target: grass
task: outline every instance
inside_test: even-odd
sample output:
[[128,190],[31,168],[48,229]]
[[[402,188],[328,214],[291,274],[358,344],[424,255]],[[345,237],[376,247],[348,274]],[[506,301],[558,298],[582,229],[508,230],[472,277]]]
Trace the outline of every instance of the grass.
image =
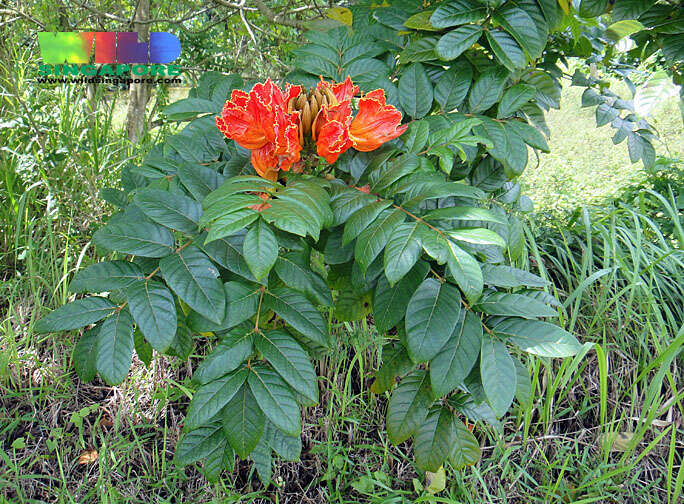
[[[552,291],[564,304],[563,324],[586,342],[582,356],[564,361],[526,360],[534,386],[530,407],[517,406],[505,420],[502,433],[480,422],[474,426],[484,454],[478,466],[457,472],[447,467],[447,488],[434,497],[424,492],[425,476],[414,470],[409,443],[394,448],[384,434],[385,396],[373,396],[368,389],[383,340],[366,322],[335,326],[339,345],[317,365],[323,386],[320,405],[307,411],[304,421],[302,461],[276,464],[273,486],[264,490],[247,462],[213,486],[206,483],[199,467],[176,468],[171,460],[188,401],[186,385],[198,355],[184,363],[158,356],[148,369],[137,360],[127,380],[119,387],[79,383],[69,357],[78,334],[38,335],[30,329],[38,316],[68,300],[67,282],[80,265],[95,261],[89,239],[103,216],[112,210],[97,197],[99,189],[113,182],[120,167],[140,154],[125,141],[119,117],[123,96],[100,94],[97,114],[91,115],[79,88],[39,89],[27,77],[0,68],[3,117],[13,124],[0,130],[0,276],[0,501],[15,502],[323,502],[566,503],[676,503],[681,497],[683,473],[681,350],[684,341],[682,299],[682,240],[677,204],[663,184],[656,193],[623,190],[630,181],[654,185],[638,165],[629,165],[624,146],[613,148],[607,128],[595,130],[590,111],[577,108],[576,88],[565,89],[562,110],[551,114],[552,150],[524,179],[539,211],[559,212],[586,203],[605,203],[602,207],[562,215],[562,219],[530,220],[526,226],[530,268],[553,280]],[[667,134],[670,152],[684,152],[679,114],[669,102],[656,115],[656,126]],[[98,459],[82,464],[78,461],[94,451]],[[606,201],[619,194],[621,202]]]

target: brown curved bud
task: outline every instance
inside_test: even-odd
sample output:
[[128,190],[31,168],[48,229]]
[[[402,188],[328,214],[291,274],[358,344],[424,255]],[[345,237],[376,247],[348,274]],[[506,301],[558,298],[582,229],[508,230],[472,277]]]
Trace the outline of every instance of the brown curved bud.
[[323,95],[319,90],[315,90],[313,94],[314,97],[320,107],[320,105],[322,101]]
[[316,126],[318,118],[321,116],[321,110],[319,110],[317,114],[315,116],[312,122],[311,129],[311,135],[314,142],[316,141]]
[[325,94],[325,95],[328,99],[328,102],[332,105],[330,106],[335,106],[339,104],[338,100],[337,99],[331,89],[327,87],[324,87],[323,90]]
[[311,109],[312,117],[315,118],[320,108],[319,103],[313,95],[309,100],[309,104]]
[[302,126],[305,134],[309,132],[311,126],[312,118],[311,110],[308,102],[305,102],[303,107],[301,119]]
[[299,110],[303,110],[304,105],[307,101],[307,98],[305,93],[301,93],[297,98],[296,107]]

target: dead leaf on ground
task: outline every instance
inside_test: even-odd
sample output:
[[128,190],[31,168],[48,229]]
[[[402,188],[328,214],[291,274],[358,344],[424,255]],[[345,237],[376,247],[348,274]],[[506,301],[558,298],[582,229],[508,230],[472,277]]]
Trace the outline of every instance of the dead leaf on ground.
[[90,464],[98,460],[98,452],[94,448],[90,450],[86,450],[82,451],[78,459],[77,463],[80,465]]
[[429,471],[426,472],[425,489],[428,493],[433,494],[441,492],[445,489],[446,479],[444,467],[441,465],[437,472],[433,473]]
[[611,451],[617,451],[622,452],[628,449],[632,441],[634,434],[633,432],[615,432],[613,433],[608,433],[598,436],[597,443],[600,447],[607,448]]

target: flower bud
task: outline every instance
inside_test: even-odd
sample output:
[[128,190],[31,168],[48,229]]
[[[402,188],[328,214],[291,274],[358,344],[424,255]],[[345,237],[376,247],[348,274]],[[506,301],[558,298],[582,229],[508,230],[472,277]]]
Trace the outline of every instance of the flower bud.
[[308,133],[310,130],[312,120],[312,116],[310,107],[308,102],[304,102],[301,119],[302,128],[304,133]]
[[296,104],[296,109],[301,110],[303,110],[304,105],[307,101],[306,93],[302,93],[298,96]]

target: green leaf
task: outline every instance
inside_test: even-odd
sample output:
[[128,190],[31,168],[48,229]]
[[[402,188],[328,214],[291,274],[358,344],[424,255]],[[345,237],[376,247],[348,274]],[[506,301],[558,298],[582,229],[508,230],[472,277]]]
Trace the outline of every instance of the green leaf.
[[526,66],[527,62],[523,51],[514,38],[504,31],[499,29],[495,29],[486,31],[486,37],[493,52],[496,57],[509,71],[513,72]]
[[419,63],[415,63],[408,67],[403,73],[399,80],[398,87],[400,102],[406,113],[415,119],[418,119],[424,116],[429,112],[432,105],[433,97],[433,88],[423,66]]
[[416,465],[420,470],[435,472],[440,468],[452,451],[455,438],[454,418],[453,413],[443,406],[437,406],[430,410],[425,420],[416,432],[414,443],[414,450]]
[[329,347],[329,341],[327,329],[327,325],[321,314],[307,298],[298,292],[285,287],[278,287],[265,292],[263,301],[265,309],[271,309],[295,329],[311,340],[325,347]]
[[516,370],[516,387],[515,396],[519,403],[526,409],[530,409],[532,402],[532,385],[530,379],[529,372],[526,366],[523,365],[517,358],[513,358],[514,363]]
[[423,246],[427,253],[441,264],[446,263],[450,274],[454,279],[465,295],[468,300],[472,302],[478,298],[482,292],[483,284],[482,274],[479,264],[475,258],[461,248],[452,240],[438,233],[425,233],[423,237]]
[[434,92],[435,99],[444,111],[451,111],[458,107],[463,103],[472,82],[473,70],[471,64],[463,63],[459,62],[457,65],[453,66],[442,74],[435,85]]
[[261,438],[264,427],[264,416],[249,387],[245,382],[227,405],[223,409],[223,430],[230,445],[241,459],[245,459],[254,449]]
[[198,98],[186,98],[173,103],[164,108],[163,113],[169,119],[173,121],[183,121],[191,119],[202,114],[217,114],[217,105],[214,101]]
[[449,459],[456,470],[459,470],[466,466],[473,465],[479,461],[481,456],[481,452],[479,444],[476,438],[468,429],[461,420],[453,417],[453,429],[454,431],[453,446],[449,455]]
[[126,289],[126,297],[130,311],[138,327],[152,347],[159,352],[166,352],[174,338],[177,328],[177,315],[173,296],[163,283],[150,280],[137,282]]
[[406,150],[413,153],[418,153],[424,148],[428,140],[430,129],[429,123],[425,120],[420,120],[418,121],[414,121],[410,123],[405,133],[400,137]]
[[430,19],[431,24],[437,28],[443,28],[465,24],[483,19],[486,14],[486,10],[482,3],[471,0],[454,0],[440,6],[435,10]]
[[85,292],[106,292],[124,288],[136,281],[142,279],[143,274],[138,265],[127,261],[119,260],[94,264],[78,272],[74,277],[69,286],[69,290],[76,293]]
[[332,294],[326,283],[321,277],[299,261],[296,253],[290,253],[278,257],[275,266],[275,271],[278,276],[285,285],[301,292],[307,296],[313,303],[330,307],[333,306]]
[[198,202],[186,196],[168,191],[157,189],[145,189],[136,194],[134,198],[134,203],[152,220],[162,225],[175,230],[191,234],[197,232],[199,227],[198,223],[202,212],[202,207]]
[[456,229],[446,232],[449,236],[457,240],[478,245],[495,245],[504,248],[506,247],[506,241],[497,233],[491,230],[484,228],[463,228],[461,229]]
[[380,215],[383,210],[392,205],[392,200],[381,200],[370,204],[359,209],[348,219],[345,225],[342,241],[343,246],[345,246],[355,239],[363,231]]
[[253,351],[251,333],[236,329],[227,335],[223,335],[221,340],[199,365],[193,375],[193,379],[202,385],[205,385],[233,371],[239,367],[245,359],[251,355]]
[[213,484],[217,483],[221,473],[224,468],[224,463],[226,452],[228,451],[232,453],[232,448],[229,447],[224,436],[213,448],[204,459],[201,470],[200,471],[209,483]]
[[[331,207],[334,215],[333,226],[337,226],[346,222],[350,216],[363,207],[370,204],[376,200],[376,197],[359,190],[350,188],[340,191],[331,198]],[[380,164],[385,163],[383,159]]]
[[197,246],[192,245],[177,253],[164,258],[160,262],[160,267],[164,278],[171,289],[194,310],[201,314],[210,320],[218,324],[224,319],[226,303],[224,288],[218,277],[218,272],[213,264],[203,252]]
[[392,388],[395,383],[396,378],[405,374],[412,370],[414,366],[405,349],[402,345],[395,343],[388,343],[382,347],[382,364],[376,373],[370,389],[372,393],[380,394]]
[[376,287],[373,302],[373,310],[374,320],[377,330],[382,333],[388,331],[398,323],[405,315],[407,306],[414,291],[423,280],[429,271],[429,264],[424,261],[419,261],[403,278],[392,287],[389,283],[384,275],[381,276]]
[[506,4],[503,8],[496,11],[493,19],[502,25],[510,35],[512,35],[531,59],[536,59],[540,57],[546,44],[546,34],[541,32],[528,11],[520,7],[516,7],[515,4]]
[[427,10],[413,15],[407,19],[404,23],[405,27],[418,30],[431,31],[437,31],[437,28],[430,23],[430,19],[433,12],[429,10]]
[[188,163],[180,163],[178,166],[178,176],[181,182],[197,201],[201,201],[213,191],[219,187],[226,177],[213,169],[201,165]]
[[504,94],[498,106],[497,118],[502,118],[510,116],[520,109],[520,107],[532,99],[536,94],[536,89],[531,85],[519,83],[508,89]]
[[535,320],[527,320],[516,318],[508,318],[498,323],[494,328],[495,333],[508,337],[506,339],[526,352],[545,357],[568,357],[577,354],[581,349],[581,345],[574,335],[553,324]]
[[508,266],[500,265],[482,264],[482,271],[485,284],[506,288],[513,288],[522,286],[533,287],[544,287],[549,283],[542,278],[526,271]]
[[480,374],[485,394],[496,416],[501,417],[507,412],[514,398],[516,379],[516,373],[513,361],[504,343],[484,333],[482,340],[480,362]]
[[470,372],[477,361],[480,352],[483,330],[479,318],[473,313],[469,311],[463,311],[455,328],[447,342],[439,352],[430,362],[430,375],[432,388],[436,397],[442,397],[449,393],[463,382]]
[[293,436],[299,435],[301,428],[299,408],[294,395],[287,383],[274,371],[264,366],[253,366],[249,374],[248,381],[250,388],[260,407],[266,416],[274,425],[285,433]]
[[469,105],[471,112],[481,112],[486,110],[499,101],[503,91],[504,86],[508,78],[508,72],[504,69],[500,67],[494,67],[483,72],[476,80],[470,92],[469,101]]
[[204,425],[194,430],[191,430],[183,435],[176,447],[173,462],[181,467],[197,461],[205,457],[214,450],[221,441],[225,439],[221,422],[215,422],[209,425]]
[[100,327],[94,327],[84,333],[74,347],[72,354],[72,359],[77,375],[82,382],[89,382],[94,379],[97,371],[96,365],[97,353],[97,344]]
[[479,25],[472,24],[468,24],[455,29],[442,36],[438,42],[436,48],[437,55],[443,60],[452,60],[456,58],[478,41],[483,32],[483,28]]
[[492,213],[492,212],[484,208],[468,207],[455,206],[453,207],[446,207],[433,210],[422,216],[423,220],[429,221],[432,220],[449,220],[472,221],[481,221],[492,222],[502,224],[506,224],[505,219]]
[[617,41],[623,38],[631,35],[644,29],[644,25],[638,21],[634,20],[623,20],[612,24],[607,27],[606,32],[607,37],[613,41]]
[[253,462],[254,467],[260,480],[264,487],[268,487],[272,476],[272,461],[271,450],[263,437],[256,446],[250,455],[250,458]]
[[140,360],[144,363],[147,368],[149,368],[153,355],[153,350],[152,346],[148,343],[140,330],[136,329],[134,332],[134,348],[137,355]]
[[526,123],[516,120],[506,122],[507,134],[512,130],[527,144],[534,148],[546,153],[550,152],[548,144],[543,134],[536,128]]
[[174,239],[170,231],[159,225],[148,222],[119,222],[108,224],[97,231],[93,236],[93,243],[97,246],[112,250],[144,257],[165,257],[173,252]]
[[267,276],[275,263],[278,256],[278,242],[276,237],[269,225],[262,220],[257,220],[255,224],[250,228],[245,237],[243,244],[243,255],[250,270],[258,281]]
[[263,437],[268,445],[283,459],[289,461],[299,461],[302,447],[301,437],[297,436],[290,436],[285,434],[274,426],[271,422],[266,421]]
[[354,256],[359,263],[363,272],[365,272],[378,255],[384,248],[397,227],[405,221],[405,214],[398,209],[387,210],[380,213],[377,219],[368,226],[365,230],[361,232],[357,238],[354,250]]
[[385,247],[384,260],[385,274],[391,286],[404,276],[415,264],[419,257],[422,250],[419,227],[423,225],[416,221],[412,223],[404,223],[397,226]]
[[483,300],[476,305],[475,309],[491,315],[520,317],[529,319],[533,319],[537,317],[558,317],[558,312],[541,301],[519,294],[511,294],[503,292],[491,292],[485,296]]
[[[254,277],[249,269],[242,253],[243,249],[244,233],[235,234],[235,235],[218,239],[209,243],[201,244],[199,246],[210,258],[220,265],[233,273],[251,281],[255,281]],[[201,237],[198,241],[202,242]]]
[[259,213],[251,209],[245,209],[230,213],[218,219],[211,225],[205,244],[224,237],[230,236],[245,228],[259,217]]
[[134,346],[133,329],[133,320],[128,308],[123,308],[109,317],[101,324],[98,336],[96,365],[98,373],[109,385],[115,385],[123,381],[130,368]]
[[116,306],[107,299],[102,297],[93,296],[76,300],[60,307],[37,321],[33,328],[34,331],[39,333],[71,330],[78,328],[97,322],[113,312]]
[[620,113],[619,109],[614,108],[606,103],[602,103],[597,107],[596,112],[596,122],[597,128],[607,124],[611,123],[614,119],[618,117]]
[[425,279],[414,293],[408,305],[405,318],[406,334],[406,340],[409,354],[414,362],[421,362],[428,361],[437,355],[453,333],[461,314],[461,298],[459,290],[453,285],[446,283],[441,283],[433,278]]
[[511,124],[518,122],[516,121],[508,121],[504,123],[504,128],[506,135],[506,140],[508,152],[506,157],[503,162],[504,166],[504,172],[510,180],[522,174],[528,162],[528,153],[527,146],[522,138]]
[[439,37],[423,37],[411,43],[401,52],[399,57],[402,64],[407,64],[413,62],[417,62],[428,61],[437,59],[437,55],[435,51],[435,46]]
[[309,355],[285,330],[277,330],[266,331],[256,338],[256,348],[290,386],[308,400],[307,406],[318,404],[318,390],[317,377],[310,360]]
[[605,13],[608,7],[609,0],[580,0],[579,11],[580,16],[587,18],[591,18],[599,16]]
[[301,205],[291,202],[283,200],[274,200],[271,207],[259,212],[264,220],[279,229],[302,237],[309,233],[317,239],[316,229],[316,225],[311,222],[306,220],[305,214],[302,210]]
[[236,371],[211,382],[201,386],[194,395],[187,410],[185,421],[185,428],[192,430],[205,424],[212,420],[237,393],[242,385],[247,380],[248,370],[243,367]]
[[391,395],[387,409],[386,423],[387,435],[391,442],[396,445],[406,440],[417,431],[424,421],[428,413],[428,409],[432,401],[432,393],[430,389],[428,373],[423,370],[416,370],[404,378]]

